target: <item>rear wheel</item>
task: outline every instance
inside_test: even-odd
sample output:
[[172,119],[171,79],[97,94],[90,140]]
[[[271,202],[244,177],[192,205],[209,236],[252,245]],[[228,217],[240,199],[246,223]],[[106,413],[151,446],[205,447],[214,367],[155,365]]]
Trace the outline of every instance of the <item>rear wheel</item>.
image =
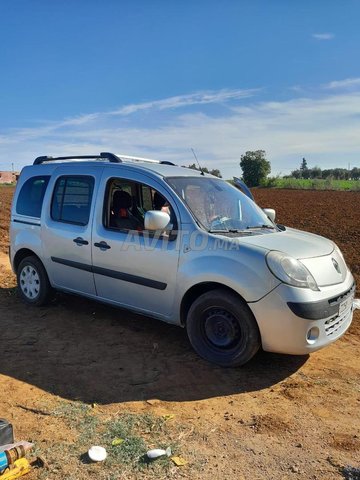
[[30,256],[25,258],[21,261],[17,270],[17,275],[18,291],[21,298],[27,303],[38,306],[46,304],[51,297],[53,291],[48,279],[46,271],[44,267],[38,258],[34,256]]
[[247,305],[233,293],[219,289],[210,291],[200,296],[191,306],[187,318],[187,330],[189,339],[195,351],[202,357],[211,362],[224,367],[232,367],[242,365],[249,361],[257,352],[261,343],[259,330],[255,318]]

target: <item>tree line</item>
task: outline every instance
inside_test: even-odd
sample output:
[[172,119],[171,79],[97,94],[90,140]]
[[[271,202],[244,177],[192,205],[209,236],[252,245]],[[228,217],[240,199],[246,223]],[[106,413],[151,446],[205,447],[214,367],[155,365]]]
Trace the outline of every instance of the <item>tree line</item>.
[[317,166],[310,168],[308,168],[306,159],[304,157],[299,168],[292,171],[290,175],[284,176],[284,178],[293,178],[300,179],[298,178],[310,179],[323,179],[332,178],[338,180],[360,180],[360,167],[353,167],[351,170],[343,168],[323,169]]
[[[253,187],[266,184],[267,178],[271,171],[271,164],[267,159],[265,150],[258,150],[254,151],[247,151],[240,157],[240,165],[242,172],[242,179],[249,187]],[[347,180],[360,180],[360,167],[353,167],[352,170],[343,168],[323,169],[317,166],[310,168],[308,167],[307,160],[303,158],[298,168],[292,171],[290,175],[286,175],[281,178],[308,179],[324,179]],[[205,167],[201,169],[204,173],[209,173],[222,179],[221,170],[215,169],[210,170]],[[199,171],[200,168],[194,163],[188,167]]]
[[205,173],[208,173],[217,177],[222,178],[222,177],[221,173],[219,169],[214,169],[210,170],[206,167],[201,167],[201,169],[194,163],[190,165],[187,167],[195,170],[202,171]]

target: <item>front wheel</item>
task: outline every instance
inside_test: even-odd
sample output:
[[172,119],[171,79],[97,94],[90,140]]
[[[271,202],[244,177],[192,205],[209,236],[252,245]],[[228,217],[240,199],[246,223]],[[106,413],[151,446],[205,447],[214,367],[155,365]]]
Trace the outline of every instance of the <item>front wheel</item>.
[[190,342],[196,352],[205,359],[220,366],[231,367],[243,365],[251,359],[259,349],[261,342],[259,330],[255,318],[247,305],[234,294],[225,290],[218,289],[204,293],[191,305],[187,318],[187,331]]
[[18,291],[21,298],[27,303],[38,306],[46,304],[49,300],[52,294],[52,289],[45,268],[37,257],[33,256],[30,256],[23,259],[20,263],[17,270],[17,275]]

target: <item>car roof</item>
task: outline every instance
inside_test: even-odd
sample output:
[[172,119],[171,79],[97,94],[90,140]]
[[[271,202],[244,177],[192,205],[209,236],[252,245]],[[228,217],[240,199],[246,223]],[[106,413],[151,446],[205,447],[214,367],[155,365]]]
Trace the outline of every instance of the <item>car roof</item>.
[[202,175],[200,171],[186,167],[168,164],[154,162],[138,161],[134,162],[130,161],[125,161],[118,163],[109,162],[101,160],[97,161],[61,160],[54,160],[55,161],[51,161],[33,165],[26,167],[26,170],[31,169],[33,175],[34,169],[41,173],[47,173],[51,174],[54,170],[60,166],[69,166],[74,165],[83,167],[85,173],[87,167],[110,168],[114,168],[118,169],[124,168],[138,171],[151,172],[162,177],[195,177],[204,176],[213,178],[217,178],[209,174]]
[[[134,164],[131,164],[134,168],[138,168],[142,170],[149,170],[154,172],[163,177],[193,176],[194,177],[202,176],[200,171],[192,169],[188,167],[183,167],[174,165],[170,165],[157,163],[138,163]],[[124,166],[129,166],[129,163],[124,163]],[[210,175],[205,174],[209,177]]]

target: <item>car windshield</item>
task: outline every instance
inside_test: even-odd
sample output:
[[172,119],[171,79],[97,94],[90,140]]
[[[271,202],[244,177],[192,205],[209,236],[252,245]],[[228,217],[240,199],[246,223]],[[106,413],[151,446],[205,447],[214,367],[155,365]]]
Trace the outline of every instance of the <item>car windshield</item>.
[[249,231],[250,229],[275,228],[271,221],[256,203],[246,196],[239,190],[223,180],[207,177],[188,177],[171,177],[166,179],[171,186],[187,205],[199,223],[209,231],[214,233],[218,232]]

